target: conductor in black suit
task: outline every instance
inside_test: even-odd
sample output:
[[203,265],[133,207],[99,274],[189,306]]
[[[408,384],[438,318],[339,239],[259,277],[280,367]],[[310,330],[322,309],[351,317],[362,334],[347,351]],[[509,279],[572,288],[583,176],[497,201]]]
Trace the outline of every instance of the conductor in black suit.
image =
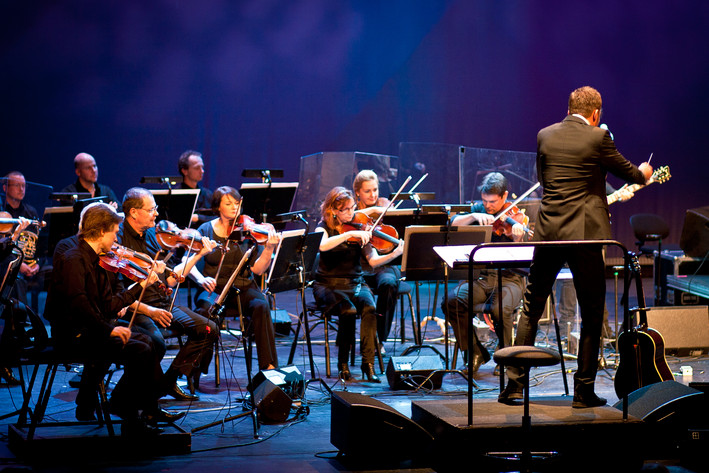
[[[542,129],[537,136],[537,166],[538,176],[544,190],[540,213],[535,228],[534,241],[585,240],[609,239],[611,235],[605,184],[607,171],[629,182],[644,184],[652,176],[652,168],[647,162],[636,167],[619,153],[607,130],[599,128],[602,101],[599,91],[587,86],[575,90],[570,94],[567,117],[561,122]],[[530,269],[529,280],[525,295],[523,312],[518,325],[515,345],[534,345],[539,320],[558,273],[565,261],[571,270],[580,307],[582,322],[577,370],[574,376],[574,393],[572,408],[603,406],[607,400],[597,396],[594,390],[605,299],[605,279],[602,246],[578,245],[566,248],[537,248]],[[507,367],[508,383],[498,399],[501,403],[514,404],[522,398],[522,376],[516,368]]]

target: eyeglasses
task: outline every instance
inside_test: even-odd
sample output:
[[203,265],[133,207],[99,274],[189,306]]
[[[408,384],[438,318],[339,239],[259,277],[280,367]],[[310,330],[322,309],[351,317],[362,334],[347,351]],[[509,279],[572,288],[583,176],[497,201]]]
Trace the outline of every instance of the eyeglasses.
[[145,211],[149,213],[157,212],[158,210],[158,205],[155,205],[155,206],[149,209],[145,209],[141,208],[139,209]]
[[338,212],[343,212],[341,213],[349,212],[353,212],[357,209],[357,205],[356,204],[350,207],[344,207],[340,209],[337,209]]

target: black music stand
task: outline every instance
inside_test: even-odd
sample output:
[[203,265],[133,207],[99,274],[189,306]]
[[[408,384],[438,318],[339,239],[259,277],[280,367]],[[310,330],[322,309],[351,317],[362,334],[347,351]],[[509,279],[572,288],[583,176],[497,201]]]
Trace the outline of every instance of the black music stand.
[[195,210],[200,189],[161,189],[159,190],[150,190],[158,207],[158,221],[163,220],[171,221],[181,228],[186,228],[190,226],[192,216]]
[[[465,226],[413,226],[406,228],[405,237],[405,248],[402,265],[402,272],[407,280],[419,281],[444,280],[444,299],[447,303],[448,282],[449,278],[458,279],[467,279],[467,271],[457,269],[449,271],[448,267],[432,248],[440,246],[474,245],[491,241],[492,226],[469,225]],[[444,356],[446,372],[448,371],[448,318],[446,314],[444,329]],[[417,340],[417,344],[406,349],[402,356],[416,349],[423,348],[422,340]],[[420,323],[419,297],[418,286],[416,286],[417,314],[418,323]],[[434,313],[437,305],[438,285],[434,297]],[[473,373],[468,373],[471,380]],[[436,351],[435,347],[429,347]]]
[[[292,208],[298,185],[298,182],[286,183],[243,183],[239,191],[243,199],[242,204],[242,214],[250,216],[258,223],[269,222],[279,214],[289,212]],[[280,230],[284,226],[277,225],[273,225]]]
[[332,389],[320,378],[315,378],[315,368],[306,306],[305,291],[309,280],[310,282],[314,264],[322,237],[320,231],[307,234],[303,229],[290,232],[284,232],[280,245],[276,251],[267,282],[268,291],[273,294],[294,289],[298,289],[300,293],[302,312],[296,329],[287,364],[292,364],[302,324],[303,326],[310,366],[311,378],[306,381],[306,385],[313,381],[319,381],[330,393]]

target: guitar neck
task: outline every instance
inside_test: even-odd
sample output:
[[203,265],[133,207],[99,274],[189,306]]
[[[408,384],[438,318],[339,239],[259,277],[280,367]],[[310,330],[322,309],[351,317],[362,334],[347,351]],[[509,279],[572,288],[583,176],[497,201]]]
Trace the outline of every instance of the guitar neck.
[[[607,201],[608,205],[612,204],[619,201],[621,194],[621,190],[617,190],[607,196]],[[632,184],[627,186],[622,190],[628,190],[634,193],[638,190],[646,186],[648,184]]]

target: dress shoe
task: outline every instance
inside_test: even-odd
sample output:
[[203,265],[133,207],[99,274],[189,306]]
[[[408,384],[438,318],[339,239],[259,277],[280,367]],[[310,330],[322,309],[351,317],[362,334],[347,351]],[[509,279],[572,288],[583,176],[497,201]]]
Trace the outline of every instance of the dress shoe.
[[95,421],[97,420],[95,414],[95,407],[93,406],[77,405],[75,413],[75,416],[78,421],[86,422]]
[[363,363],[361,366],[363,378],[368,382],[381,383],[381,381],[374,372],[374,367],[373,363]]
[[498,402],[508,405],[521,405],[521,401],[523,400],[523,392],[512,388],[508,385],[498,396]]
[[21,382],[15,378],[11,369],[7,367],[0,367],[0,377],[5,380],[7,384],[14,386],[21,385]]
[[349,366],[347,362],[343,363],[338,363],[338,373],[340,378],[345,381],[348,381],[353,378],[349,369]]
[[473,375],[475,375],[478,371],[481,365],[483,365],[485,362],[484,358],[481,354],[475,353],[472,358],[472,361],[470,365],[470,371],[471,369]]
[[170,396],[177,400],[184,401],[190,401],[190,402],[199,400],[199,396],[187,393],[175,382],[175,383],[168,387],[165,394]]
[[182,418],[187,414],[183,411],[173,414],[163,409],[158,409],[151,413],[146,413],[144,412],[142,417],[146,424],[153,426],[155,426],[159,423],[173,423]]
[[585,395],[575,394],[573,398],[572,404],[572,408],[589,408],[602,406],[607,404],[607,400],[598,396],[594,393],[590,393]]

